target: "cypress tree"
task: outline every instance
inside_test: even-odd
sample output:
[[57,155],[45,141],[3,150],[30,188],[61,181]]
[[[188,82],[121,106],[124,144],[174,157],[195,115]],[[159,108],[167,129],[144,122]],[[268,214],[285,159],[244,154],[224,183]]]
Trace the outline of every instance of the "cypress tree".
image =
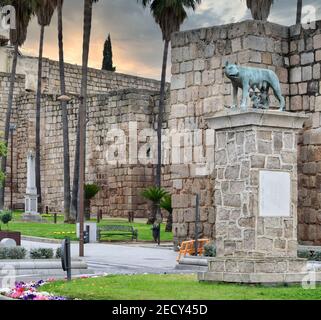
[[102,70],[111,71],[113,72],[116,71],[116,67],[113,66],[113,59],[112,46],[110,34],[109,34],[107,39],[106,40],[104,45],[103,60]]

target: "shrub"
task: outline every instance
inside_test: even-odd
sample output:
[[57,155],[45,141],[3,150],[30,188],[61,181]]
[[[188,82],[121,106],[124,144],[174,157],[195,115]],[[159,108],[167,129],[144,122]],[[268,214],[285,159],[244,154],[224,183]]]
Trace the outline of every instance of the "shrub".
[[321,261],[321,251],[315,251],[313,255],[311,260],[316,261]]
[[209,257],[215,257],[216,255],[216,248],[214,242],[211,242],[205,245],[204,246],[204,256]]
[[25,259],[26,257],[27,250],[25,248],[19,247],[16,247],[12,248],[0,248],[0,260],[4,260],[8,259],[13,260],[18,260]]
[[[4,141],[0,141],[0,157],[6,156],[7,154],[7,149],[6,145]],[[3,182],[5,178],[5,174],[4,172],[0,170],[0,184],[2,187],[3,183]]]
[[0,248],[0,260],[8,259],[8,248]]
[[100,187],[94,184],[86,184],[84,190],[85,195],[85,199],[88,200],[92,199],[100,190]]
[[55,257],[57,258],[55,259],[61,259],[62,255],[62,251],[60,247],[58,248],[57,248]]
[[52,259],[54,255],[54,253],[53,249],[49,248],[41,248],[37,249],[31,249],[30,251],[30,255],[31,259]]
[[300,249],[297,254],[299,258],[309,259],[310,260],[313,254],[314,253],[309,250],[304,249]]
[[0,219],[3,224],[6,225],[7,225],[7,229],[8,227],[9,222],[12,220],[12,212],[8,211],[3,211],[0,215]]
[[24,248],[20,247],[16,247],[14,248],[10,248],[9,251],[8,255],[9,259],[13,259],[13,260],[17,259],[17,260],[21,259],[25,259],[26,258],[27,250]]
[[299,249],[298,252],[298,257],[301,258],[308,259],[310,261],[321,261],[321,251],[317,250],[311,250],[303,249]]

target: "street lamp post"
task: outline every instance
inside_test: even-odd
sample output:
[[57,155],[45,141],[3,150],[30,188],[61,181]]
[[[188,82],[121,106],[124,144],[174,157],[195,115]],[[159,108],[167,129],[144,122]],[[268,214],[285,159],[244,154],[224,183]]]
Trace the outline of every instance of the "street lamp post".
[[11,136],[11,167],[10,184],[10,209],[13,210],[13,136],[14,132],[16,129],[16,125],[14,124],[10,124],[10,128],[9,128]]
[[[80,156],[79,163],[80,161],[79,174],[79,195],[78,193],[79,203],[79,256],[82,257],[84,256],[84,192],[83,188],[84,182],[84,153],[85,155],[84,146],[81,141],[85,141],[85,134],[81,128],[85,128],[86,124],[86,111],[84,112],[83,108],[80,107],[79,114],[80,137],[79,141],[80,141]],[[67,103],[72,99],[67,95],[63,95],[57,98],[59,99],[57,100]]]

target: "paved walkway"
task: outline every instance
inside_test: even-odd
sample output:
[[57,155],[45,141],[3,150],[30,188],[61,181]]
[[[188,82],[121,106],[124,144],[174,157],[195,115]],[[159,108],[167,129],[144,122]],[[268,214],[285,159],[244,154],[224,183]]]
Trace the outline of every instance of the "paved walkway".
[[[93,244],[85,244],[85,255],[84,259],[87,261],[89,268],[93,270],[97,273],[123,274],[144,273],[174,273],[178,272],[175,268],[177,254],[169,247],[159,247],[153,244],[114,244],[97,243]],[[59,248],[59,244],[28,241],[22,241],[22,246],[28,249],[40,247],[45,248]],[[72,243],[71,248],[72,256],[78,258],[79,245],[75,243]]]

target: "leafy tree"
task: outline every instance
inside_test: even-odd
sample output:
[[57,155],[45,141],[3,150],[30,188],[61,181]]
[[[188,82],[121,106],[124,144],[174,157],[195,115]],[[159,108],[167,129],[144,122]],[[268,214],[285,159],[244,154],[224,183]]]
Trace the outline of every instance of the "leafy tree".
[[[15,9],[16,15],[16,29],[10,29],[10,34],[9,36],[11,45],[14,45],[13,57],[11,70],[10,83],[7,108],[5,119],[4,142],[6,147],[8,144],[10,129],[10,123],[11,119],[13,102],[15,82],[17,64],[18,54],[18,50],[24,43],[26,39],[27,35],[27,29],[30,21],[34,14],[36,0],[0,0],[0,6],[12,5]],[[5,175],[6,171],[7,159],[6,155],[2,155],[1,170]],[[4,208],[4,190],[5,188],[1,186],[0,189],[0,209]]]
[[169,45],[172,33],[179,31],[182,24],[187,18],[187,14],[186,10],[191,9],[195,10],[197,4],[201,4],[201,0],[137,0],[142,2],[143,7],[149,6],[156,23],[159,25],[162,33],[164,43],[164,47],[162,68],[160,92],[159,110],[158,119],[157,135],[158,143],[158,156],[156,172],[156,184],[160,189],[161,185],[162,150],[162,131],[164,112],[166,81],[166,74],[168,54]]
[[110,71],[114,72],[116,71],[116,67],[113,66],[113,59],[112,44],[110,34],[109,34],[107,39],[106,40],[104,45],[103,60],[102,70]]

